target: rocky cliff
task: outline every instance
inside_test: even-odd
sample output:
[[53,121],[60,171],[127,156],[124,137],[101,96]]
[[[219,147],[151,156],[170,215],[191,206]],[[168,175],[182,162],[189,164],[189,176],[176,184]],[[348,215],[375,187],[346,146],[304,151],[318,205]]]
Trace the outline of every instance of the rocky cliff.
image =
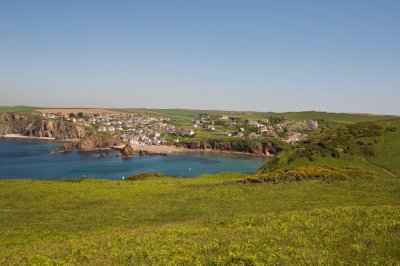
[[78,140],[78,142],[72,143],[67,143],[53,152],[66,152],[76,150],[90,151],[92,150],[108,148],[114,145],[119,145],[118,139],[111,137],[96,135],[94,131],[85,127],[62,121],[48,120],[43,119],[37,116],[22,116],[15,114],[0,114],[0,135],[11,134],[20,134],[24,136],[37,137],[46,137],[55,138],[55,140]]
[[113,137],[102,136],[93,134],[91,135],[86,137],[79,141],[76,146],[76,149],[85,151],[89,151],[93,150],[100,149],[108,148],[114,146],[119,145],[120,143],[117,138]]
[[77,139],[82,139],[92,134],[92,131],[85,128],[84,127],[61,121],[45,120],[37,116],[21,116],[17,114],[6,114],[2,113],[4,114],[0,114],[0,135],[11,134],[20,134],[25,136],[36,137],[46,137],[55,138],[56,140]]
[[212,139],[192,140],[188,140],[182,141],[176,146],[192,149],[207,149],[224,151],[241,152],[260,155],[270,155],[275,154],[282,150],[276,143],[269,141],[260,141],[250,140],[237,138],[233,138],[229,140],[225,139]]

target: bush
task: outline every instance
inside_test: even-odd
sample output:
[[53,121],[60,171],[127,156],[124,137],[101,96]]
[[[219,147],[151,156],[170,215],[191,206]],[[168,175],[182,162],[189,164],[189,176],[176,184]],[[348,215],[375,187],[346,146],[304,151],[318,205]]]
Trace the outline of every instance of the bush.
[[312,161],[316,160],[321,157],[340,157],[345,153],[361,156],[374,156],[376,153],[378,141],[378,137],[380,137],[382,128],[374,122],[367,122],[363,123],[359,123],[345,126],[315,135],[308,140],[302,143],[302,145],[294,148],[294,151],[288,161],[292,162],[300,158],[306,158]]
[[329,182],[337,180],[346,180],[350,178],[350,174],[362,173],[369,175],[373,173],[371,172],[356,168],[335,168],[323,166],[316,166],[314,167],[300,167],[288,170],[280,170],[265,172],[259,172],[254,175],[238,181],[240,183],[277,183],[295,181],[317,180],[320,181]]
[[143,180],[152,177],[164,177],[166,176],[162,173],[139,173],[126,178],[123,180],[130,181]]

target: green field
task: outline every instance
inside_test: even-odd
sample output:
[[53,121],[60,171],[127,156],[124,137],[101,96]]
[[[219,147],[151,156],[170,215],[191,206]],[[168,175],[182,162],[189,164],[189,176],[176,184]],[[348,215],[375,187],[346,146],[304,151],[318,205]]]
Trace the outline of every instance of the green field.
[[133,108],[128,108],[124,109],[112,109],[114,110],[141,114],[158,117],[170,118],[170,123],[179,126],[186,126],[191,125],[192,120],[196,118],[198,114],[205,113],[212,115],[219,116],[223,114],[229,114],[229,111],[207,110],[201,110],[179,109],[155,109]]
[[318,120],[325,120],[334,122],[339,123],[345,123],[343,124],[352,123],[370,121],[385,119],[388,117],[382,115],[364,114],[358,114],[340,113],[318,112],[312,111],[307,112],[294,112],[280,113],[285,119],[298,120],[307,120],[311,119]]
[[[241,112],[232,116],[234,117],[243,119],[258,120],[273,118],[278,118],[294,120],[327,120],[325,121],[341,124],[345,124],[386,119],[391,116],[367,114],[332,113],[326,112],[308,111],[306,112],[296,112],[276,113],[254,112]],[[116,110],[144,114],[160,117],[167,117],[171,119],[171,123],[180,126],[185,126],[190,125],[192,120],[195,119],[198,114],[205,113],[212,115],[219,116],[225,114],[236,113],[231,111],[209,110],[200,110],[178,109],[140,109],[133,108],[129,109],[113,109]]]
[[30,115],[36,112],[33,110],[37,109],[35,107],[21,106],[0,106],[0,113],[16,113],[24,115]]
[[296,112],[274,113],[270,113],[248,112],[245,114],[235,116],[243,119],[247,119],[258,120],[271,118],[276,117],[284,119],[295,120],[323,120],[335,123],[342,124],[356,123],[358,122],[373,121],[385,119],[389,118],[389,116],[368,114],[359,114],[339,113],[335,113],[312,111],[308,111],[304,112]]
[[[244,119],[259,120],[271,118],[281,118],[295,120],[308,120],[312,119],[317,120],[324,120],[335,123],[344,124],[368,121],[375,121],[389,118],[390,116],[367,114],[330,113],[328,112],[306,111],[308,112],[296,112],[276,113],[254,112],[239,112],[242,114],[237,114],[232,117]],[[158,117],[170,118],[170,123],[179,126],[186,126],[191,125],[192,120],[196,118],[198,114],[206,113],[210,115],[219,116],[225,114],[235,113],[234,111],[212,110],[173,109],[157,109],[135,108],[125,108],[121,109],[109,109],[113,111],[119,111],[142,114]],[[16,113],[29,115],[32,114],[37,107],[21,106],[0,106],[0,113]]]
[[[101,179],[56,181],[0,180],[0,265],[166,265],[253,265],[278,264],[282,265],[305,264],[399,265],[400,258],[400,119],[380,119],[376,122],[363,122],[368,116],[361,119],[361,123],[355,123],[355,118],[340,114],[336,121],[342,121],[345,125],[315,135],[303,143],[287,147],[251,177],[236,173],[222,173],[218,175],[204,175],[189,179],[150,176],[142,180],[128,181],[110,181]],[[188,120],[193,114],[189,111],[183,113],[179,109],[176,119]],[[165,115],[171,111],[153,111]]]

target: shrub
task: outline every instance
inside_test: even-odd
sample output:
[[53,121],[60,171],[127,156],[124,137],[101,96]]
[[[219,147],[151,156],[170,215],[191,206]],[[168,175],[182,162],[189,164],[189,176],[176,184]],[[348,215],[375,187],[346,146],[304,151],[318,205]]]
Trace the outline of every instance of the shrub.
[[338,180],[345,180],[350,178],[350,174],[354,174],[362,172],[364,174],[372,174],[372,172],[356,168],[335,168],[323,166],[316,166],[312,167],[300,167],[292,169],[286,170],[280,170],[265,172],[260,172],[254,175],[238,181],[240,183],[277,183],[295,181],[317,180],[327,182]]
[[130,181],[143,180],[152,177],[164,177],[166,176],[162,173],[139,173],[126,178],[123,180]]
[[294,151],[288,161],[292,162],[300,158],[306,158],[312,161],[316,160],[321,157],[340,157],[345,153],[361,156],[374,156],[376,153],[378,141],[378,137],[380,137],[382,128],[374,122],[367,122],[363,123],[359,123],[345,126],[322,133],[316,135],[304,142],[299,146],[294,148]]

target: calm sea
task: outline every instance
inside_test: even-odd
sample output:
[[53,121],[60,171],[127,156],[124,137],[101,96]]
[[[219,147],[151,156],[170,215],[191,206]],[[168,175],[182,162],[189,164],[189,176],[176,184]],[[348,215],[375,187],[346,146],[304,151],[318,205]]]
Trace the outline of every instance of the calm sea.
[[208,154],[179,154],[164,156],[158,156],[134,157],[130,159],[122,159],[118,157],[100,157],[96,158],[96,154],[91,152],[75,152],[59,154],[48,154],[51,150],[61,145],[60,143],[25,140],[18,140],[0,139],[0,179],[30,178],[31,179],[51,179],[78,178],[84,175],[91,177],[113,179],[120,179],[136,173],[149,172],[159,172],[170,176],[193,177],[205,173],[213,174],[228,171],[246,173],[254,173],[266,160],[262,158],[258,158],[239,156]]

